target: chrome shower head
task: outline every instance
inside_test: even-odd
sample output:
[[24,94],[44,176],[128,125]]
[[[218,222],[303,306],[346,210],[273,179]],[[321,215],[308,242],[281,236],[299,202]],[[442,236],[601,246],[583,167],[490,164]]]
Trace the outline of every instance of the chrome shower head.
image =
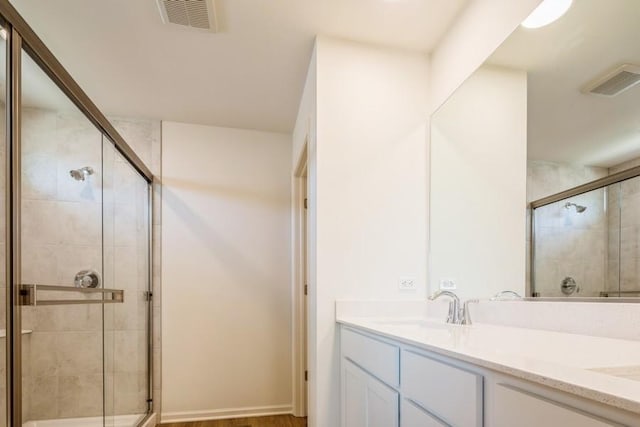
[[583,213],[585,210],[586,212],[587,207],[580,205],[574,204],[576,203],[567,202],[564,206],[565,209],[570,209],[572,206],[576,211],[578,213]]
[[69,172],[71,177],[78,181],[85,181],[85,179],[89,176],[94,174],[94,172],[93,168],[92,168],[88,166],[78,169],[72,170]]

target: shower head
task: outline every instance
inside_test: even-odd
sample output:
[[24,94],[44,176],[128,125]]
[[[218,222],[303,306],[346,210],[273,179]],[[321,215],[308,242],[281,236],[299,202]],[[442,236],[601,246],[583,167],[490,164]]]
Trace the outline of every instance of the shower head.
[[72,170],[69,172],[71,177],[78,181],[85,181],[85,179],[89,176],[94,174],[94,172],[93,168],[92,168],[88,166],[81,168]]
[[565,209],[570,209],[571,207],[575,208],[576,212],[579,213],[583,213],[587,208],[587,207],[575,204],[576,203],[567,202],[564,206]]

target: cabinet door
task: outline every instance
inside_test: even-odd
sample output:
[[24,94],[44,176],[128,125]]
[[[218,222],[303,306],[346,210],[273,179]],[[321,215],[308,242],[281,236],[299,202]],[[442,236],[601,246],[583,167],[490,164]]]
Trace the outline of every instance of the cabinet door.
[[551,426],[574,427],[610,427],[619,425],[558,403],[543,398],[504,384],[497,385],[495,396],[493,424],[494,427],[528,427]]
[[412,402],[405,399],[401,405],[401,427],[448,427],[445,423],[439,420]]
[[367,427],[398,427],[399,411],[399,393],[373,378],[369,376],[367,383]]
[[367,374],[348,361],[344,359],[342,361],[342,400],[341,404],[342,412],[342,423],[343,427],[366,427],[367,397]]
[[399,409],[399,393],[388,387],[346,359],[342,359],[342,419],[343,427],[398,427]]

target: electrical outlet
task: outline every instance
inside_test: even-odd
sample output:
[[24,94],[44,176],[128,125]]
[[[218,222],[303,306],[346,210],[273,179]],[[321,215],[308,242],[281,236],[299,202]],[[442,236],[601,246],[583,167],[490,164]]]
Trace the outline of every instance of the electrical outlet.
[[413,277],[404,276],[400,277],[398,286],[399,290],[416,290],[417,288],[416,282],[414,277]]
[[445,279],[440,279],[440,290],[455,290],[457,286],[456,285],[455,279],[452,279],[449,278]]

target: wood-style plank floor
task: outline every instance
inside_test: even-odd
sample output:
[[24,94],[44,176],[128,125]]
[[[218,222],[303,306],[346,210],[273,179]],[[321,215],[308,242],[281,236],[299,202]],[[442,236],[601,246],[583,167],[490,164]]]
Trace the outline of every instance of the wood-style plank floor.
[[306,418],[299,418],[288,415],[283,415],[279,416],[274,416],[247,418],[240,418],[224,420],[201,421],[195,422],[187,422],[163,424],[159,427],[306,427]]

